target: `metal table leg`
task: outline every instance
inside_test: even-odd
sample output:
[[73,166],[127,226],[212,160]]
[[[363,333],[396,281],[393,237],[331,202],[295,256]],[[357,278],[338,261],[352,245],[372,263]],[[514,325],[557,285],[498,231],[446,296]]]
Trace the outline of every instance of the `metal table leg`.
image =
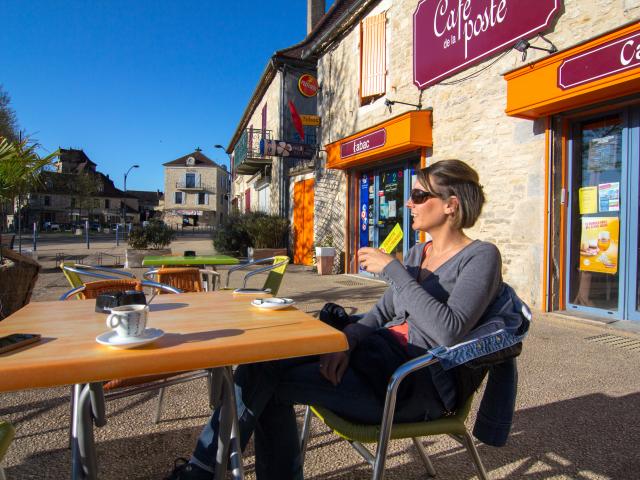
[[[220,407],[219,432],[218,439],[218,447],[216,459],[215,478],[225,478],[228,460],[231,466],[233,479],[243,480],[244,478],[238,421],[232,367],[217,368],[213,373],[214,380],[212,384],[221,384],[220,393],[222,403]],[[223,381],[215,381],[219,379]],[[229,449],[231,452],[229,456]]]
[[93,426],[95,420],[96,425],[101,426],[105,425],[106,421],[104,405],[104,398],[101,383],[77,385],[74,390],[79,392],[75,401],[72,422],[72,479],[79,479],[97,480],[97,462]]

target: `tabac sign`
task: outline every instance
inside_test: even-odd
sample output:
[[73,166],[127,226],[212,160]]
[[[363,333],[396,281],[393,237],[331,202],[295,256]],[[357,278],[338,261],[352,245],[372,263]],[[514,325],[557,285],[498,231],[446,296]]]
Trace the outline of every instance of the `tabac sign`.
[[640,67],[640,32],[636,32],[587,50],[579,54],[566,58],[558,69],[558,87],[563,90],[613,75],[623,71]]
[[562,0],[420,0],[414,14],[414,83],[418,88],[423,89],[475,64],[489,56],[511,47],[520,39],[530,37],[545,30],[552,22],[562,6]]
[[382,128],[344,143],[340,145],[340,158],[343,159],[362,153],[382,147],[386,144],[387,134],[386,129]]

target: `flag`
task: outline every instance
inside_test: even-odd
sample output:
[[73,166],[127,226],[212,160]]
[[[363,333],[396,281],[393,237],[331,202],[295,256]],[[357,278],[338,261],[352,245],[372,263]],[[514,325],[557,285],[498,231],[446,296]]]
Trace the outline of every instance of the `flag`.
[[296,109],[293,101],[289,100],[288,104],[290,111],[294,127],[299,135],[302,141],[304,141],[304,130],[301,118]]

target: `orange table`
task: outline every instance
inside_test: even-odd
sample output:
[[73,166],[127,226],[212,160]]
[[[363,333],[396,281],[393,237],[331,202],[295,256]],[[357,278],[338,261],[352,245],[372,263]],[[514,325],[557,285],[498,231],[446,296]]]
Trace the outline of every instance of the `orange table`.
[[[108,379],[216,368],[226,386],[223,411],[233,417],[233,424],[237,426],[230,365],[240,364],[302,356],[345,350],[348,345],[343,334],[307,314],[292,307],[275,311],[263,311],[249,305],[254,296],[236,295],[229,291],[157,296],[150,307],[149,326],[165,330],[165,335],[154,343],[139,348],[123,350],[102,346],[95,341],[96,336],[106,331],[105,315],[94,312],[95,300],[72,300],[65,302],[32,302],[0,323],[0,336],[16,333],[40,333],[43,340],[20,350],[0,355],[0,391],[78,384],[78,411],[74,415],[74,429],[86,429],[87,416],[91,419],[90,404],[91,386],[101,388],[101,382]],[[79,451],[74,463],[74,477],[95,477],[94,465],[85,465],[87,452]],[[87,445],[79,447],[93,449],[92,430]],[[239,450],[237,438],[232,438],[235,448]],[[242,477],[241,462],[238,477]]]

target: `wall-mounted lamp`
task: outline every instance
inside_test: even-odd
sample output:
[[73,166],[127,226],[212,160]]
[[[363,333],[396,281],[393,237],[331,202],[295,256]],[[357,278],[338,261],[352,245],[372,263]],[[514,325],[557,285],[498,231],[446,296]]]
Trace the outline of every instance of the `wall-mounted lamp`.
[[422,103],[414,104],[395,100],[385,99],[385,106],[388,107],[390,114],[392,111],[392,105],[397,104],[395,103],[414,107],[418,110],[422,109]]
[[517,42],[513,47],[516,51],[522,52],[522,62],[526,61],[527,55],[527,50],[530,48],[538,50],[544,51],[550,54],[554,53],[558,51],[557,47],[550,41],[543,36],[544,35],[539,34],[538,37],[550,45],[548,48],[535,46],[530,44],[527,40],[522,39]]

